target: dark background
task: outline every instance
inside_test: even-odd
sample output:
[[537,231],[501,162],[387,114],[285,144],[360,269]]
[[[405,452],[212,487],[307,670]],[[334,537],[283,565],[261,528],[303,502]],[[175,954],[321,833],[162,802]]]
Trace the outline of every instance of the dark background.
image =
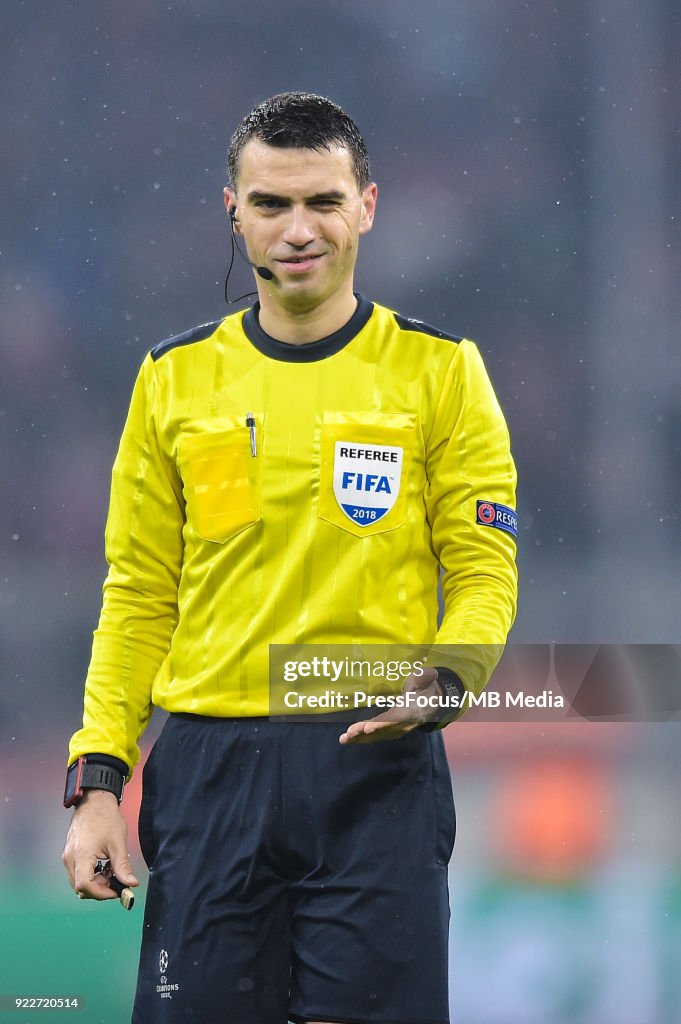
[[[508,419],[519,473],[521,591],[515,641],[674,643],[679,637],[679,513],[681,481],[679,182],[681,170],[679,117],[681,18],[676,0],[566,2],[345,0],[232,3],[143,0],[43,4],[5,0],[2,13],[2,185],[0,438],[0,883],[65,895],[57,857],[68,818],[58,808],[66,742],[78,723],[91,634],[98,613],[109,475],[134,376],[147,350],[158,340],[225,314],[222,292],[229,238],[222,200],[226,146],[237,121],[255,103],[279,90],[302,89],[328,94],[353,114],[367,139],[380,192],[375,230],[364,240],[357,280],[359,290],[388,306],[478,341]],[[459,1024],[542,1020],[665,1024],[677,990],[669,920],[677,906],[681,835],[673,789],[679,778],[678,729],[662,725],[546,741],[535,730],[515,740],[463,730],[448,739],[464,821],[453,877],[464,887],[455,910]],[[600,782],[563,763],[559,779],[577,780],[574,795],[600,792],[601,843],[576,873],[593,898],[589,917],[555,921],[557,889],[542,907],[548,935],[561,936],[553,960],[516,886],[492,925],[475,901],[490,878],[515,878],[519,870],[493,850],[500,788],[539,744],[541,757],[574,755],[604,773]],[[575,932],[611,949],[610,959],[572,995],[558,968]],[[506,949],[498,1006],[483,976],[489,945]],[[618,917],[637,893],[630,941]],[[246,291],[251,275],[240,265],[235,284]],[[507,799],[523,801],[530,774]],[[573,835],[578,825],[566,818],[556,834]],[[621,978],[635,977],[638,1004]],[[532,876],[530,839],[522,877]],[[24,964],[23,946],[3,936]],[[124,968],[134,975],[134,947]],[[538,991],[551,993],[537,1010]]]

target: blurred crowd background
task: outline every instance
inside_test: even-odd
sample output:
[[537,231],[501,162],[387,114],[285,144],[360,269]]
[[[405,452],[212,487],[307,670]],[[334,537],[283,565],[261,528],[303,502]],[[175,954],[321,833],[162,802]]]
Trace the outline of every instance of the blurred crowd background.
[[[134,975],[141,910],[72,905],[58,858],[68,817],[60,808],[66,743],[78,724],[91,635],[99,609],[109,475],[134,376],[147,350],[159,340],[227,313],[222,296],[229,237],[221,198],[227,142],[239,118],[258,101],[281,90],[302,89],[328,94],[355,116],[369,146],[380,195],[376,227],[364,241],[357,281],[360,291],[398,311],[478,340],[509,423],[519,475],[521,589],[516,642],[672,644],[679,639],[681,462],[679,181],[681,177],[681,14],[677,0],[478,0],[344,0],[231,3],[214,0],[128,0],[42,5],[5,0],[2,15],[2,184],[0,422],[0,860],[0,991],[88,991],[90,1022],[125,1021]],[[453,1003],[456,1024],[672,1024],[681,1017],[681,749],[679,724],[466,725],[464,721],[446,734],[461,824],[453,866]],[[234,285],[245,292],[252,278],[242,265]],[[126,802],[133,829],[135,784]]]

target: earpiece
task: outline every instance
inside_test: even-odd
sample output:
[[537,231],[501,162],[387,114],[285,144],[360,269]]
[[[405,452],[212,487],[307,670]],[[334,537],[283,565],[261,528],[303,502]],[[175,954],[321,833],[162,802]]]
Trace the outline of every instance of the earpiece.
[[225,300],[229,305],[253,293],[248,293],[236,299],[230,300],[227,293],[229,279],[233,266],[235,250],[243,261],[251,267],[258,275],[262,279],[266,281],[272,281],[276,275],[267,267],[254,264],[240,249],[235,236],[235,226],[238,222],[238,217],[236,207],[229,207],[228,212],[230,220],[232,252],[229,266],[225,282]]

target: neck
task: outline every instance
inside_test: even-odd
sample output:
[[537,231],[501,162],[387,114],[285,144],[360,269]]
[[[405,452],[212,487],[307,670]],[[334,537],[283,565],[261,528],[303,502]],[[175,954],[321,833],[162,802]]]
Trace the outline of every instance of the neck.
[[260,307],[259,322],[263,330],[273,338],[282,342],[295,345],[305,345],[326,337],[341,329],[351,318],[357,307],[357,301],[352,291],[352,282],[348,282],[348,288],[341,293],[336,293],[318,305],[308,309],[288,309],[274,303],[267,287],[259,288]]

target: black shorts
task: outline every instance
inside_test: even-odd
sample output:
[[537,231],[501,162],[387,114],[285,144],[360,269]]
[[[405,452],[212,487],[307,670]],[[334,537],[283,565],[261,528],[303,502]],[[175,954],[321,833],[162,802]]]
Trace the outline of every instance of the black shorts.
[[337,742],[344,726],[334,721],[285,723],[254,719],[211,719],[188,715],[171,715],[145,766],[139,837],[150,872],[133,1024],[192,1021],[202,1024],[285,1024],[286,1020],[400,1024],[448,1024],[448,906],[447,866],[454,842],[455,822],[450,778],[441,735],[416,731],[399,740],[344,747]]

